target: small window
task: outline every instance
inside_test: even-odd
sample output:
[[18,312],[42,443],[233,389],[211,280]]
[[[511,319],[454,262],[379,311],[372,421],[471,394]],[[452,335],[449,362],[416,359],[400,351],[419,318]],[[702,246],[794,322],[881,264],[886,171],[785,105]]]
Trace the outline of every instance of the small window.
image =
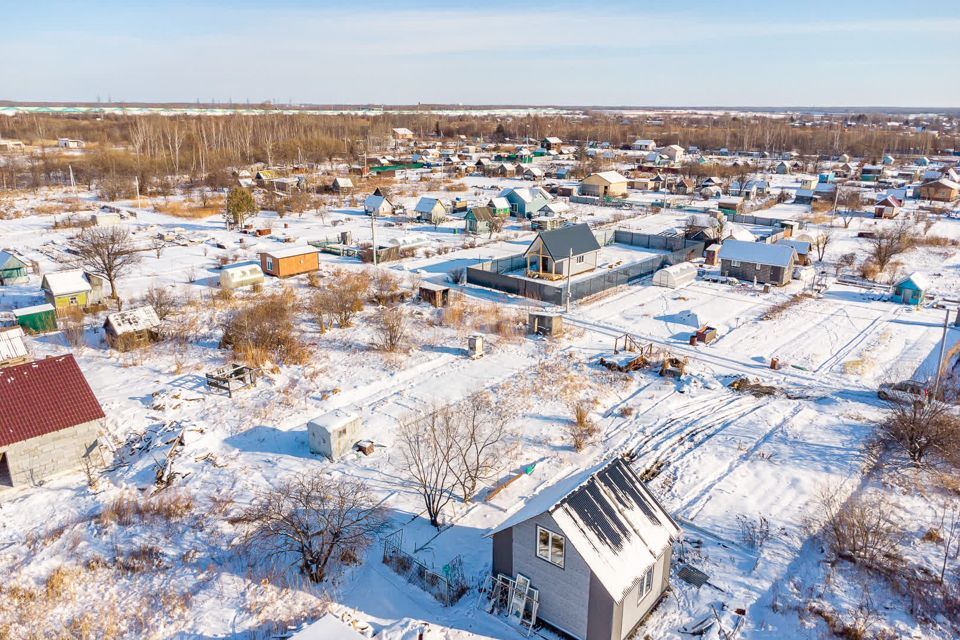
[[537,529],[537,556],[561,568],[564,567],[565,537],[538,526]]
[[585,256],[580,255],[582,256],[576,256],[576,262],[579,263],[583,263],[585,260]]
[[739,261],[731,260],[731,267],[740,267],[740,263]]
[[651,566],[644,575],[639,586],[638,603],[644,599],[648,595],[652,588],[654,575],[654,566]]

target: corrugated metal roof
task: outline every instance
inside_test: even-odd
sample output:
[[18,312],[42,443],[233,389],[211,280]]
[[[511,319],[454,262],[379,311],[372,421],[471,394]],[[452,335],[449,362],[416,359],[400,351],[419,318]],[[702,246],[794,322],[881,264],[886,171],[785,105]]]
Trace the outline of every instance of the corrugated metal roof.
[[319,251],[316,247],[310,246],[297,246],[281,249],[264,251],[260,252],[263,255],[277,259],[292,257],[314,253],[318,253]]
[[24,342],[24,334],[23,329],[19,326],[14,327],[0,328],[0,362],[15,361],[28,356],[27,348]]
[[49,273],[44,276],[44,283],[52,295],[58,296],[91,291],[91,287],[82,269],[75,269]]
[[722,245],[719,254],[720,259],[724,259],[741,262],[787,267],[795,253],[795,248],[784,244],[769,244],[758,242],[749,242],[737,240],[727,240]]
[[0,447],[92,421],[104,418],[105,414],[75,360],[72,354],[36,361],[0,370],[0,406],[4,407],[0,414]]
[[589,226],[585,222],[558,229],[540,232],[538,236],[547,252],[553,259],[558,260],[568,258],[571,251],[574,256],[582,255],[594,251],[600,251],[600,246]]

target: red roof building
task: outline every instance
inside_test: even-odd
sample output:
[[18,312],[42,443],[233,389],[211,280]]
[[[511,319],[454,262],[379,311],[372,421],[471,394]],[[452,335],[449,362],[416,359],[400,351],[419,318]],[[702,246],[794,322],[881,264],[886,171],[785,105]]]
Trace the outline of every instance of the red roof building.
[[96,447],[100,424],[105,415],[97,399],[72,355],[64,355],[0,369],[0,486],[9,486],[39,479],[61,470],[76,467],[82,457],[88,456]]

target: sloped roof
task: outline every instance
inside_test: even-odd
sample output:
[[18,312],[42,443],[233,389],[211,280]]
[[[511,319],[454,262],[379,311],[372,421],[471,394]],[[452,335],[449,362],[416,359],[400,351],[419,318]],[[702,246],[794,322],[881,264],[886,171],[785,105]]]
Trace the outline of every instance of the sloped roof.
[[105,414],[72,355],[73,354],[36,361],[0,370],[0,406],[5,407],[0,413],[0,446],[4,446],[103,418]]
[[493,221],[494,217],[493,210],[489,207],[484,206],[482,207],[472,207],[471,212],[472,216],[478,221],[489,222]]
[[339,188],[354,187],[353,183],[351,179],[347,177],[336,177],[332,184]]
[[622,183],[627,182],[627,178],[615,171],[605,171],[592,174],[590,177],[595,177],[600,179],[609,184]]
[[509,209],[510,205],[509,201],[504,197],[498,196],[490,199],[490,205],[495,209]]
[[45,288],[49,290],[52,295],[58,296],[83,292],[89,292],[92,288],[82,269],[73,269],[57,272],[47,273],[44,277]]
[[784,244],[768,244],[760,242],[749,242],[731,239],[724,242],[719,253],[720,259],[726,259],[734,261],[785,267],[790,265],[790,260],[795,254],[794,247]]
[[436,198],[426,197],[421,197],[418,202],[414,210],[419,213],[431,213],[438,203],[446,210],[446,208],[440,200]]
[[22,260],[10,253],[5,251],[0,251],[0,268],[21,268],[27,266]]
[[914,272],[908,276],[898,281],[895,286],[899,287],[905,283],[910,282],[919,290],[927,290],[930,286],[930,282],[926,275],[918,272]]
[[323,617],[294,634],[289,640],[367,640],[367,638],[328,612]]
[[617,457],[587,470],[569,475],[532,498],[521,509],[487,535],[510,528],[544,512],[549,513],[610,595],[618,602],[680,533],[680,528],[666,512],[623,458]]
[[538,236],[548,254],[557,261],[569,257],[571,251],[574,256],[582,255],[594,251],[600,251],[600,246],[589,226],[585,222],[558,229],[540,232]]
[[799,256],[807,255],[810,251],[811,247],[811,243],[807,241],[787,239],[782,239],[775,242],[778,244],[793,247]]
[[160,325],[160,320],[152,306],[147,305],[145,306],[126,310],[109,314],[106,319],[104,326],[110,325],[117,335],[153,329]]
[[0,362],[6,362],[28,357],[27,349],[24,341],[24,332],[21,326],[15,326],[11,327],[0,328]]
[[309,245],[297,246],[282,249],[270,250],[259,252],[263,255],[277,259],[292,257],[314,253],[318,253],[319,249],[318,248]]

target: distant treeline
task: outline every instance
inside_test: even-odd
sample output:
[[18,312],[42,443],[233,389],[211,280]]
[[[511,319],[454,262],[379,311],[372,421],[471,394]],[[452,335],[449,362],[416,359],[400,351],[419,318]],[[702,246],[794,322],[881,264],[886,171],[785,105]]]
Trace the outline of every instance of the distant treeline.
[[891,116],[884,114],[861,114],[847,118],[859,126],[845,127],[841,118],[808,126],[795,126],[791,118],[741,115],[696,116],[689,114],[664,115],[656,125],[647,118],[629,118],[622,113],[588,112],[579,118],[567,115],[493,116],[440,116],[433,114],[386,114],[373,115],[323,115],[279,114],[204,116],[140,116],[23,114],[0,119],[0,138],[11,138],[35,145],[62,137],[82,139],[89,144],[84,155],[71,157],[54,154],[26,155],[21,162],[0,164],[1,185],[27,187],[65,183],[70,165],[78,182],[91,185],[111,181],[129,185],[136,177],[145,192],[185,180],[219,186],[229,180],[229,169],[258,162],[269,164],[319,163],[335,159],[356,163],[364,154],[391,153],[390,134],[393,127],[408,127],[422,140],[432,136],[449,141],[463,135],[469,142],[481,136],[485,141],[533,141],[552,135],[578,147],[601,140],[619,148],[639,138],[651,138],[661,145],[671,144],[737,151],[779,152],[793,150],[805,155],[833,156],[843,153],[874,160],[884,154],[932,154],[943,148],[960,148],[958,137],[884,127]]

